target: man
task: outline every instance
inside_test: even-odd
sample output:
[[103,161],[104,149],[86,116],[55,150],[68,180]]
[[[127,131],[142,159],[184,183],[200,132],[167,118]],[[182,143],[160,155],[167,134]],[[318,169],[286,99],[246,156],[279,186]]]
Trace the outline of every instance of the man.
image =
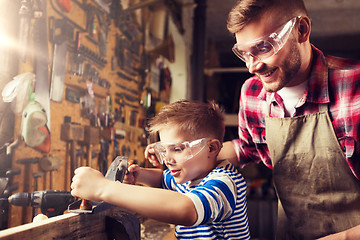
[[224,143],[224,147],[219,157],[235,160],[241,166],[254,162],[262,162],[273,170],[273,179],[279,202],[277,239],[313,239],[321,237],[325,239],[360,239],[360,156],[359,152],[360,120],[360,63],[353,61],[324,55],[310,43],[311,22],[302,0],[240,0],[228,15],[228,30],[235,35],[236,43],[233,48],[234,53],[245,62],[249,72],[256,75],[244,82],[241,92],[239,114],[239,139]]

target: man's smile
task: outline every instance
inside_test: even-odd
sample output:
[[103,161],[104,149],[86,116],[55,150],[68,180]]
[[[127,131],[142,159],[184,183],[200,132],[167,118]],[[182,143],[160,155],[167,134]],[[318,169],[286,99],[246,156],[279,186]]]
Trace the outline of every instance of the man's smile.
[[271,70],[266,72],[260,73],[259,72],[255,74],[259,77],[262,78],[267,78],[271,76],[278,68],[275,68]]

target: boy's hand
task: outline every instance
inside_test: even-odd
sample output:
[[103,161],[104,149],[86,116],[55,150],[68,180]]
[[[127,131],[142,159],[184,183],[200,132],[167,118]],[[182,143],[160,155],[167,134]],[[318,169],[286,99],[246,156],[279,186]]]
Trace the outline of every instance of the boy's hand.
[[146,147],[145,152],[145,158],[148,159],[151,164],[155,167],[161,166],[160,165],[160,164],[155,154],[155,152],[153,146],[157,143],[151,143],[153,144],[150,144]]
[[102,173],[94,169],[87,167],[79,167],[74,172],[75,174],[72,180],[71,187],[71,194],[74,196],[89,200],[98,201],[102,201],[101,196],[107,181],[109,181],[104,177]]
[[135,185],[137,181],[141,167],[135,164],[133,164],[128,167],[126,174],[124,178],[123,183]]

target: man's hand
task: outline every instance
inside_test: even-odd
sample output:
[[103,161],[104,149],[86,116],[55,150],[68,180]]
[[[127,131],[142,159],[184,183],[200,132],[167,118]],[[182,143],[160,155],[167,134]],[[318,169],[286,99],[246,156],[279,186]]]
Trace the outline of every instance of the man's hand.
[[155,152],[153,146],[157,143],[153,143],[151,144],[150,144],[146,147],[145,152],[145,158],[148,159],[151,164],[155,167],[157,167],[161,165],[158,160],[155,154]]
[[360,225],[358,225],[354,227],[349,229],[342,232],[337,233],[329,235],[325,237],[316,240],[356,240],[360,239]]

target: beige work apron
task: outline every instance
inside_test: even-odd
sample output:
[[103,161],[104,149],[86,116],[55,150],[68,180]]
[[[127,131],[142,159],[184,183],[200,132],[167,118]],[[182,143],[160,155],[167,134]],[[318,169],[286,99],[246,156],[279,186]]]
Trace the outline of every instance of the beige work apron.
[[278,198],[278,218],[276,239],[314,239],[347,229],[360,224],[360,182],[355,178],[346,162],[346,159],[337,140],[328,112],[327,104],[320,104],[318,113],[296,117],[286,118],[278,118],[270,117],[270,106],[265,120],[266,126],[266,138],[273,166],[273,179]]

